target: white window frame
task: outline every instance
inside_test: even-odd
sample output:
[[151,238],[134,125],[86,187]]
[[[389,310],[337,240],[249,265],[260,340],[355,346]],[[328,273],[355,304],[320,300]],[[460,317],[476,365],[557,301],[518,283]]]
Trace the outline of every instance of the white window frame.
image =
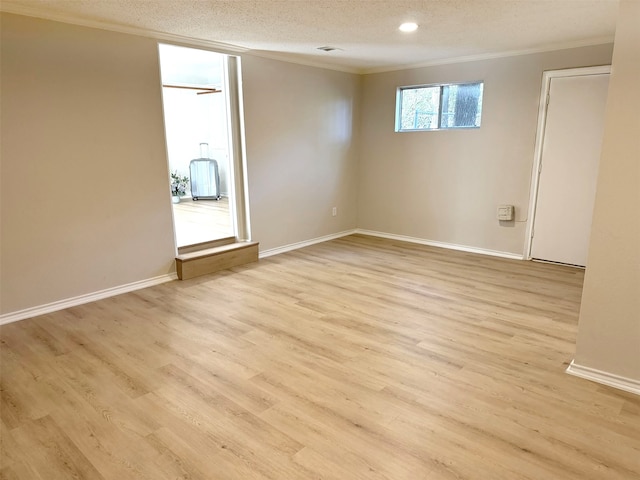
[[[399,133],[414,132],[428,132],[433,131],[456,130],[479,129],[481,125],[483,100],[484,94],[484,80],[475,80],[477,81],[460,82],[427,84],[404,86],[398,87],[396,95],[395,132]],[[482,88],[480,100],[481,107],[479,124],[476,126],[467,126],[441,127],[442,115],[443,87],[462,85],[473,85],[476,84],[481,84]],[[439,88],[438,127],[434,128],[403,129],[401,125],[402,121],[402,95],[403,91],[425,88],[433,88],[435,87]]]

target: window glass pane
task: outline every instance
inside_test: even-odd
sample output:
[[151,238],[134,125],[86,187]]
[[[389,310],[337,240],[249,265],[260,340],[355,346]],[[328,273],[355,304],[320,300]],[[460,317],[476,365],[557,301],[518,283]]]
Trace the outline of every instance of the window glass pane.
[[438,128],[439,105],[440,87],[427,87],[404,89],[401,92],[401,121],[400,130],[425,129],[434,129]]
[[481,118],[482,101],[483,83],[475,83],[471,84],[451,85],[442,86],[443,91],[442,112],[440,124],[440,128],[473,127],[479,127]]

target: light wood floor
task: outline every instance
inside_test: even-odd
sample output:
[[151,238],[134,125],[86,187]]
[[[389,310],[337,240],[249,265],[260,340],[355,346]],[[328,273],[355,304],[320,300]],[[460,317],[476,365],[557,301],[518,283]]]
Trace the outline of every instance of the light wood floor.
[[174,218],[177,246],[180,247],[209,241],[227,237],[234,236],[229,206],[229,200],[226,196],[218,200],[202,199],[194,202],[191,198],[183,199],[179,204],[173,204]]
[[352,236],[273,257],[226,272],[182,282],[174,282],[1,327],[1,479],[45,480],[68,479],[314,479],[341,480],[360,479],[595,480],[640,478],[640,398],[563,373],[573,354],[583,272],[575,268],[506,260],[358,236]]

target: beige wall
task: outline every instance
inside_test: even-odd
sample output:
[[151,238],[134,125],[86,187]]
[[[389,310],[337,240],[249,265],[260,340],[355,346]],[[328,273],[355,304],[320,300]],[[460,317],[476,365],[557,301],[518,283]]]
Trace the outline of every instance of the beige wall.
[[1,119],[1,298],[0,313],[12,312],[167,274],[173,270],[174,243],[167,183],[167,172],[156,42],[148,39],[7,14],[2,14]]
[[[361,77],[243,55],[243,70],[248,172],[253,236],[265,250],[358,227],[514,253],[522,253],[540,83],[542,70],[609,63],[612,47],[604,46]],[[2,14],[0,196],[0,314],[4,314],[163,275],[173,271],[174,244],[171,221],[156,42],[150,39]],[[634,378],[640,378],[637,350],[640,341],[638,297],[638,218],[628,206],[639,204],[637,118],[638,38],[631,25],[638,20],[637,7],[626,6],[628,16],[619,31],[608,124],[584,297],[576,362]],[[476,131],[393,134],[395,90],[398,85],[465,80],[485,79],[485,110],[482,129]],[[520,223],[513,227],[500,227],[495,219],[496,204],[515,202]],[[338,217],[331,217],[331,207],[338,206]]]
[[[361,76],[245,55],[242,60],[244,105],[252,237],[259,242],[262,251],[355,228],[357,219],[357,185],[359,105]],[[339,214],[333,218],[331,209],[335,206]]]
[[[0,315],[10,313],[161,276],[174,271],[174,247],[156,40],[19,16],[2,14],[1,213]],[[243,69],[247,153],[253,237],[265,250],[356,228],[357,125],[359,121],[360,76],[244,56]],[[331,207],[338,207],[338,217],[331,217]]]
[[[605,45],[536,54],[367,75],[363,84],[362,144],[360,169],[358,227],[365,229],[514,254],[523,254],[542,73],[546,70],[606,64],[610,64],[612,45]],[[396,89],[401,86],[421,84],[478,81],[485,81],[481,129],[394,133]],[[516,221],[502,227],[496,218],[496,209],[499,204],[513,204],[516,208]]]
[[605,129],[587,267],[584,285],[575,362],[582,366],[593,368],[640,381],[640,122],[640,12],[640,1],[622,1],[616,35],[607,107]]

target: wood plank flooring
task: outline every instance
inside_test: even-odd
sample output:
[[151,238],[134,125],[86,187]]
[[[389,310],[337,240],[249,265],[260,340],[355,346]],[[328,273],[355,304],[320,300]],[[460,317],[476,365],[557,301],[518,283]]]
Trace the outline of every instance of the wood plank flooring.
[[228,197],[223,197],[219,200],[202,199],[194,202],[191,198],[182,199],[180,203],[172,205],[173,211],[177,245],[179,247],[200,243],[227,237],[234,236]]
[[104,479],[281,479],[374,480],[429,479],[630,480],[640,478],[640,398],[563,373],[573,356],[583,272],[574,268],[493,258],[361,236],[351,236],[262,260],[258,263],[183,282],[173,282],[1,327],[0,479]]

